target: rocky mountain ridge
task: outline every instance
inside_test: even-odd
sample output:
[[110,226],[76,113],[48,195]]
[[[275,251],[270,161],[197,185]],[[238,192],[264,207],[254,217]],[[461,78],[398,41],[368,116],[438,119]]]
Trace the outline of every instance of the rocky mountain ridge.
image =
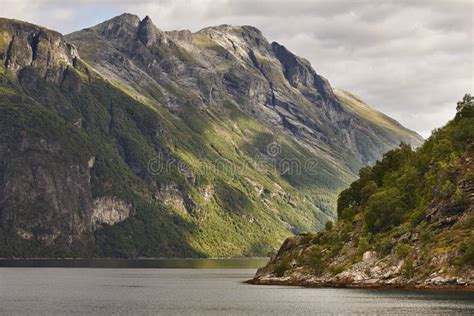
[[[356,126],[364,126],[367,122],[346,113],[327,80],[315,72],[308,61],[298,57],[276,42],[269,43],[259,29],[249,26],[236,26],[224,25],[206,28],[196,33],[185,31],[164,32],[157,28],[148,16],[141,21],[137,16],[125,14],[93,27],[67,35],[67,40],[76,45],[81,55],[94,67],[111,75],[111,78],[145,95],[144,88],[148,86],[157,87],[166,96],[166,86],[175,85],[194,92],[195,101],[206,107],[221,103],[230,98],[243,111],[253,116],[261,123],[277,132],[289,133],[293,137],[297,137],[328,159],[335,155],[333,147],[348,147],[351,151],[345,155],[354,155],[364,164],[374,162],[383,152],[378,149],[379,144],[368,142],[360,145],[354,140],[360,138],[352,132]],[[394,147],[401,141],[420,145],[421,138],[413,134],[396,139],[383,139]],[[121,67],[113,64],[117,59],[126,61],[127,74],[119,73]],[[176,99],[163,100],[164,105],[176,110]],[[140,82],[135,79],[140,76],[147,78]],[[365,137],[369,139],[373,137],[369,132]],[[96,40],[97,46],[91,44]]]

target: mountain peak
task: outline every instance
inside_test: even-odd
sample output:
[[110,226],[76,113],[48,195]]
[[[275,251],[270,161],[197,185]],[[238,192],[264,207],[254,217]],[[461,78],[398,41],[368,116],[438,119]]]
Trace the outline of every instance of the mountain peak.
[[112,21],[116,23],[127,24],[138,26],[138,25],[140,22],[140,18],[136,15],[128,13],[124,13],[120,15],[113,18],[109,20],[104,22],[104,23],[108,22],[112,22]]
[[166,34],[153,24],[151,18],[147,15],[139,24],[138,28],[137,35],[139,39],[145,46],[149,46],[154,44],[158,42],[166,42]]
[[198,31],[200,32],[209,34],[210,33],[216,33],[230,34],[238,36],[247,37],[264,38],[262,31],[257,28],[253,26],[247,25],[236,25],[223,24],[215,26],[207,27]]
[[135,37],[137,29],[141,22],[139,17],[135,15],[129,13],[125,13],[108,20],[101,23],[91,28],[104,36],[109,39],[116,38]]
[[135,40],[138,38],[146,47],[158,42],[166,42],[166,34],[153,24],[151,18],[147,15],[142,20],[136,15],[128,13],[124,13],[90,28],[108,39],[119,39],[122,41],[126,39],[131,40]]

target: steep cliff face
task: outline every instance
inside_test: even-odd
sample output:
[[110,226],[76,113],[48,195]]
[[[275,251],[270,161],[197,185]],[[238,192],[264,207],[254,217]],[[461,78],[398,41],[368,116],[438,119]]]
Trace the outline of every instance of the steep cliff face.
[[[2,192],[0,217],[1,221],[0,228],[10,235],[19,236],[26,242],[42,244],[47,248],[57,243],[62,245],[58,248],[77,250],[84,244],[91,241],[90,210],[92,202],[90,190],[90,173],[83,156],[74,157],[71,153],[82,149],[80,136],[76,135],[61,122],[43,112],[25,113],[24,109],[5,108],[2,99],[0,138],[3,142],[0,146],[0,168],[1,172],[0,187]],[[29,253],[21,249],[21,245],[10,245],[20,248],[18,254],[24,256],[40,254],[41,249],[33,250]],[[42,133],[47,120],[52,120],[52,124],[58,127],[54,130],[49,130],[50,135]],[[69,144],[64,142],[64,137],[77,142],[78,148],[71,148]],[[15,242],[9,238],[8,242]],[[33,129],[31,125],[36,125]]]
[[24,67],[29,66],[35,67],[39,72],[43,78],[57,83],[61,81],[63,72],[67,67],[72,66],[77,56],[73,46],[65,42],[61,34],[39,26],[19,21],[0,19],[0,58],[3,62],[4,68],[17,75]]
[[[133,15],[125,14],[93,27],[62,37],[59,33],[20,21],[1,19],[0,56],[3,62],[0,72],[0,172],[0,229],[3,240],[0,246],[0,256],[67,256],[88,255],[129,257],[140,256],[218,256],[265,255],[290,234],[319,229],[336,216],[334,204],[336,193],[350,182],[359,168],[380,155],[380,144],[390,147],[400,141],[419,142],[420,138],[412,132],[386,131],[383,137],[374,135],[369,127],[370,116],[356,116],[337,98],[327,80],[318,75],[305,60],[296,56],[277,43],[270,44],[258,29],[248,26],[222,26],[207,28],[195,33],[184,31],[165,32],[157,28],[148,17],[142,20]],[[357,140],[378,139],[362,150]],[[354,136],[353,129],[361,132]]]
[[[88,211],[92,202],[90,191],[90,174],[83,154],[75,156],[73,152],[86,151],[82,137],[71,129],[62,121],[17,92],[20,84],[7,81],[2,75],[0,128],[1,194],[1,228],[12,236],[21,236],[21,240],[8,239],[12,244],[9,248],[19,247],[19,255],[27,255],[22,248],[21,242],[51,246],[60,238],[62,247],[77,250],[90,241],[90,221]],[[66,69],[74,64],[74,52],[71,45],[67,45],[59,33],[26,23],[0,19],[0,58],[2,62],[1,73],[7,73],[17,81],[24,81],[26,86],[30,73],[27,68],[34,68],[37,72],[38,80],[57,83],[63,80]],[[42,250],[31,252],[32,257]],[[25,107],[30,102],[31,108]]]
[[375,166],[361,170],[360,178],[338,197],[338,223],[334,226],[328,223],[324,232],[296,236],[287,239],[266,267],[261,268],[250,282],[258,284],[287,284],[312,286],[449,288],[474,289],[474,98],[467,94],[458,105],[458,112],[455,118],[444,127],[438,130],[415,152],[405,146],[389,152]]

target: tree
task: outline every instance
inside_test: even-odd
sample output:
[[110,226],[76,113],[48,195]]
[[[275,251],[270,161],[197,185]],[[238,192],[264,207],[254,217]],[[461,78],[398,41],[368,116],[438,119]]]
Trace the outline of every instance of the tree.
[[400,192],[397,188],[389,188],[380,191],[371,196],[368,202],[364,219],[367,230],[374,233],[387,230],[401,223],[402,218],[404,211],[404,207],[403,198]]
[[457,104],[456,111],[457,109],[457,117],[463,117],[466,111],[467,112],[472,112],[472,111],[474,107],[474,97],[469,94],[465,94],[462,101],[459,101]]

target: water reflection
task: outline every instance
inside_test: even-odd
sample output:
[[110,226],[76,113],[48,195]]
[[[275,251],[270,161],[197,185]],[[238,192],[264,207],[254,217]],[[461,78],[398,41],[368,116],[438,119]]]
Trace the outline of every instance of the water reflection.
[[164,259],[160,258],[152,259],[101,259],[0,259],[0,267],[53,267],[76,268],[148,268],[199,269],[255,269],[264,266],[267,262],[269,258],[213,259]]

